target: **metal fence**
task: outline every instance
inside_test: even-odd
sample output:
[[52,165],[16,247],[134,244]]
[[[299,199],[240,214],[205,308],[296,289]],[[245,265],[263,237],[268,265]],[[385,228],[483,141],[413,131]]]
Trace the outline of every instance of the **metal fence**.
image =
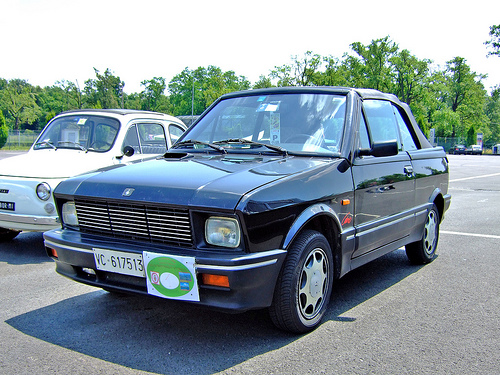
[[23,130],[9,130],[8,134],[8,138],[6,144],[2,148],[2,150],[23,149],[28,149],[34,142],[40,133],[39,131]]

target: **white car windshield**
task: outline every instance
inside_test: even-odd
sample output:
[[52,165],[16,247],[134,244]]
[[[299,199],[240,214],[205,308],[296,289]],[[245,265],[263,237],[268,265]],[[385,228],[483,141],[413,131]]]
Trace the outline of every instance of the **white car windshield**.
[[230,152],[236,148],[238,151],[256,149],[254,142],[272,146],[276,149],[280,148],[291,153],[306,153],[337,154],[340,150],[344,126],[346,97],[341,95],[321,94],[307,94],[294,93],[290,94],[255,95],[224,99],[213,108],[193,127],[185,134],[176,148],[186,147],[195,149],[204,148],[208,145],[221,147]]
[[62,148],[101,152],[106,152],[111,148],[114,142],[120,126],[119,121],[115,119],[106,117],[89,115],[72,115],[58,118],[49,124],[44,130],[35,143],[34,148],[35,150],[51,148],[57,149]]

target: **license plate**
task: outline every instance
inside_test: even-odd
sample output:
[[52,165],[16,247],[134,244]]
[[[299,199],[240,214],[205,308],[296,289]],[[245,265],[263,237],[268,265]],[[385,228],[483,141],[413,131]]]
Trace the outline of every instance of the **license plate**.
[[15,203],[13,202],[0,202],[0,209],[4,210],[15,211]]
[[97,270],[107,271],[127,275],[141,277],[145,277],[144,263],[142,254],[115,251],[103,249],[94,248],[94,257]]

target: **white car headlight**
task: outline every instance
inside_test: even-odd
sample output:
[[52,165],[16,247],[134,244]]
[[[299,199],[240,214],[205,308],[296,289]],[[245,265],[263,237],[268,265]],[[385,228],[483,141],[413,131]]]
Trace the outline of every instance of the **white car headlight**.
[[51,190],[50,185],[46,184],[48,183],[43,182],[43,183],[38,184],[36,188],[36,191],[38,198],[44,201],[48,200],[50,198],[51,194]]
[[78,226],[79,224],[76,210],[75,203],[73,202],[67,202],[63,204],[62,209],[62,219],[64,224],[72,226]]
[[237,220],[232,218],[212,217],[205,222],[205,236],[207,243],[212,245],[233,248],[239,247],[240,242],[240,228]]

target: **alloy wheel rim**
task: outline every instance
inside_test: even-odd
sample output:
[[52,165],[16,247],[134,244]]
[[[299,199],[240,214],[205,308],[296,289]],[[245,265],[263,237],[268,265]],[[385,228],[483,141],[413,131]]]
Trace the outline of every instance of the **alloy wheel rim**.
[[424,248],[425,252],[429,255],[432,255],[434,251],[437,239],[438,227],[437,215],[436,215],[435,211],[431,210],[428,215],[426,223],[424,229],[424,240],[423,238]]
[[325,297],[328,291],[328,269],[329,269],[327,256],[323,249],[319,248],[315,248],[307,257],[302,269],[299,281],[298,300],[298,308],[303,317],[307,319],[312,319],[316,317],[325,303]]

